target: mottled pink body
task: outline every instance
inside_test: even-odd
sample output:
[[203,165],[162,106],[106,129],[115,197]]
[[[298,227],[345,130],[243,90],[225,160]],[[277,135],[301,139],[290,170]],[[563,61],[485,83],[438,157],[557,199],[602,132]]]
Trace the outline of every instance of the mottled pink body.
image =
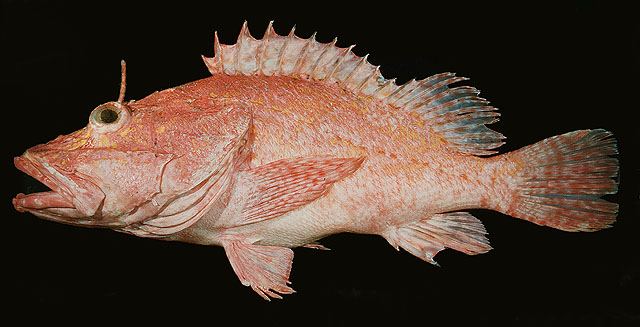
[[17,167],[53,189],[49,192],[15,196],[14,207],[57,222],[92,227],[106,227],[136,235],[224,247],[233,268],[243,284],[250,286],[265,299],[294,292],[288,285],[294,247],[305,246],[324,250],[316,241],[330,234],[346,232],[382,235],[393,247],[401,248],[430,263],[438,252],[448,247],[471,255],[491,250],[481,222],[461,209],[489,208],[540,224],[570,231],[592,231],[606,227],[615,220],[617,205],[598,198],[617,191],[617,166],[615,141],[603,130],[583,130],[556,136],[508,154],[491,157],[504,138],[484,125],[497,121],[498,112],[471,87],[449,85],[465,80],[447,72],[400,86],[382,77],[377,69],[347,49],[294,36],[277,36],[270,25],[262,41],[251,38],[245,25],[235,46],[216,45],[216,57],[204,61],[214,76],[152,94],[138,101],[123,102],[124,82],[119,100],[96,107],[86,128],[30,149],[14,161]]
[[[254,113],[253,121],[256,132],[251,158],[251,166],[258,167],[281,159],[332,155],[345,158],[366,158],[359,170],[333,186],[325,196],[280,219],[246,227],[247,233],[256,233],[260,243],[293,247],[303,245],[327,235],[340,232],[351,232],[381,234],[388,225],[397,225],[436,213],[481,206],[483,200],[488,208],[489,199],[496,199],[494,192],[495,170],[502,166],[501,160],[494,158],[486,159],[450,152],[439,135],[429,132],[425,122],[419,117],[401,112],[372,99],[358,96],[342,91],[339,86],[283,77],[260,78],[254,77],[217,75],[164,92],[173,93],[185,103],[194,98],[193,104],[202,103],[215,106],[250,107]],[[151,96],[135,105],[145,105],[155,97]],[[184,231],[192,242],[194,229]],[[195,227],[208,223],[205,219]],[[162,92],[155,95],[163,99]],[[504,185],[497,185],[498,189],[504,189]],[[211,234],[203,232],[205,239]]]

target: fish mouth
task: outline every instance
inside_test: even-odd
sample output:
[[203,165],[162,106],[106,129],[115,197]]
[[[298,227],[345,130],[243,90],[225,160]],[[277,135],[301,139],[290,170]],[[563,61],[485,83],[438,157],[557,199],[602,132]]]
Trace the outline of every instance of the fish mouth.
[[73,225],[96,225],[94,217],[100,214],[99,210],[104,199],[104,194],[98,187],[78,176],[64,173],[45,162],[36,158],[27,151],[23,156],[14,158],[14,164],[16,168],[32,177],[50,189],[49,191],[27,194],[19,193],[12,200],[14,208],[20,212],[28,212],[45,219]]

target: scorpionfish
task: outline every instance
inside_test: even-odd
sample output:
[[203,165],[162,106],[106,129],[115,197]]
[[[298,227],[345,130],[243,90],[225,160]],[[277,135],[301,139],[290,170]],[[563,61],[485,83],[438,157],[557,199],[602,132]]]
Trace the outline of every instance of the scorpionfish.
[[483,223],[464,210],[484,208],[564,231],[596,231],[610,226],[616,220],[618,205],[600,198],[617,192],[617,143],[610,132],[600,129],[575,131],[546,139],[512,152],[495,155],[506,137],[486,126],[497,121],[499,114],[473,87],[457,85],[467,79],[447,72],[397,85],[394,79],[385,79],[376,66],[346,48],[296,36],[293,29],[286,37],[275,32],[271,22],[260,41],[250,35],[245,21],[235,45],[222,45],[215,34],[214,58],[202,57],[212,76],[152,94],[138,101],[125,101],[126,67],[122,61],[122,80],[119,99],[93,108],[85,128],[33,147],[14,159],[16,167],[49,187],[51,191],[17,195],[12,201],[15,208],[47,220],[79,226],[107,228],[139,236],[223,247],[234,272],[243,283],[267,300],[294,292],[289,281],[294,247],[325,248],[316,241],[329,235],[343,232],[381,235],[396,249],[400,248],[433,265],[437,252],[449,248],[468,254],[481,254],[491,250]]

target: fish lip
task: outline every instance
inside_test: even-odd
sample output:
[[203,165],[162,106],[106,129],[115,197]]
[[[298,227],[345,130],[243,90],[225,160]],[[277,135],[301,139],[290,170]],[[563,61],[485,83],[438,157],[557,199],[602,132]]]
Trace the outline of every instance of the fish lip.
[[23,200],[28,197],[38,197],[38,195],[50,195],[53,193],[60,195],[62,199],[66,200],[65,207],[69,207],[76,208],[73,205],[73,199],[68,190],[63,188],[62,183],[44,169],[45,168],[27,152],[21,156],[14,158],[14,164],[17,169],[27,174],[51,189],[51,191],[28,194],[19,193],[13,198],[12,202],[16,210],[21,212],[39,209],[33,206],[33,201],[27,202]]
[[[28,151],[21,156],[14,158],[14,164],[17,169],[32,177],[51,189],[52,190],[47,192],[33,193],[27,195],[20,193],[13,198],[12,203],[17,211],[22,212],[26,211],[46,219],[54,219],[58,221],[67,220],[70,222],[77,221],[79,217],[88,218],[96,214],[96,210],[91,208],[100,208],[105,195],[94,184],[87,181],[78,176],[72,176],[68,174],[64,174],[59,170],[44,162]],[[99,200],[100,203],[93,203],[83,206],[80,199],[78,198],[84,194],[84,198]],[[71,218],[61,214],[51,209],[64,209],[69,214],[76,218]],[[82,181],[82,185],[94,186],[98,189],[84,189],[77,185],[76,181]],[[97,191],[101,194],[97,197],[89,197],[86,195]]]

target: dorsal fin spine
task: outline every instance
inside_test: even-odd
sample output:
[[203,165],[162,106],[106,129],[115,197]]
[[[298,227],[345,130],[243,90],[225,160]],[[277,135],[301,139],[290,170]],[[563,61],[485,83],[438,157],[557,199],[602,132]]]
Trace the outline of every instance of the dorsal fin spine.
[[282,73],[282,66],[284,55],[287,49],[287,47],[290,41],[294,36],[295,38],[295,30],[296,26],[294,25],[291,30],[288,36],[285,38],[284,43],[280,51],[278,62],[277,66],[278,66],[277,72],[280,74]]
[[361,57],[359,62],[356,66],[347,76],[342,83],[342,85],[346,86],[348,89],[349,83],[350,81],[353,76],[355,76],[356,72],[363,67],[366,62],[367,64],[367,59],[369,55],[370,54],[367,54],[363,57]]
[[272,19],[268,24],[267,28],[264,33],[262,39],[263,41],[260,47],[260,49],[256,56],[257,64],[258,68],[257,69],[257,73],[259,74],[263,74],[263,68],[264,62],[262,59],[267,48],[269,43],[270,38],[271,38],[274,31],[272,26],[274,21]]
[[328,51],[330,49],[335,46],[337,42],[337,38],[338,37],[334,38],[332,42],[325,44],[322,53],[320,54],[312,67],[310,74],[311,77],[316,77],[316,71],[319,66],[319,64],[322,60]]
[[326,77],[326,79],[330,79],[347,57],[347,54],[352,50],[355,45],[352,45],[347,48],[346,48],[342,54],[336,55],[339,57],[337,62],[334,66],[330,72]]
[[236,42],[236,46],[238,48],[236,49],[234,61],[235,71],[241,73],[239,74],[245,75],[245,72],[243,72],[240,66],[240,55],[243,49],[244,43],[245,45],[245,40],[247,37],[248,30],[247,21],[245,20],[242,26]]
[[306,43],[300,53],[295,65],[294,66],[294,72],[296,73],[300,73],[300,70],[306,59],[307,53],[308,55],[308,50],[313,42],[315,42],[316,32],[315,32],[310,36],[312,37],[308,38]]
[[364,85],[372,79],[378,74],[380,66],[376,66],[375,70],[365,79],[363,81],[355,90],[355,92],[360,92]]
[[[223,72],[224,72],[223,61],[223,51],[219,40],[217,31],[215,31],[214,34],[214,47],[215,55],[213,59],[213,67],[218,69],[216,70]],[[218,66],[220,67],[215,67]]]
[[352,52],[353,46],[345,48],[337,48],[335,39],[329,43],[320,43],[315,40],[315,34],[306,40],[295,36],[295,25],[287,36],[278,36],[273,27],[273,21],[270,22],[261,40],[257,40],[250,34],[246,20],[242,26],[237,43],[233,45],[221,45],[216,31],[214,39],[215,56],[211,58],[203,57],[204,62],[212,74],[282,76],[285,75],[300,79],[314,80],[339,86],[356,94],[370,97],[398,110],[414,112],[427,122],[428,128],[439,133],[451,147],[463,153],[475,155],[484,155],[496,153],[494,149],[504,143],[502,135],[489,129],[486,125],[497,121],[498,114],[495,108],[488,106],[488,101],[478,96],[479,90],[466,86],[451,87],[450,85],[467,79],[451,73],[436,74],[420,81],[413,80],[398,86],[395,79],[385,79],[380,72],[380,66],[373,66],[368,61],[368,55],[360,58]]
[[392,85],[395,83],[396,79],[397,78],[393,78],[393,79],[388,80],[384,83],[375,91],[371,94],[377,98],[378,98],[378,96],[382,91],[384,89],[390,85]]

